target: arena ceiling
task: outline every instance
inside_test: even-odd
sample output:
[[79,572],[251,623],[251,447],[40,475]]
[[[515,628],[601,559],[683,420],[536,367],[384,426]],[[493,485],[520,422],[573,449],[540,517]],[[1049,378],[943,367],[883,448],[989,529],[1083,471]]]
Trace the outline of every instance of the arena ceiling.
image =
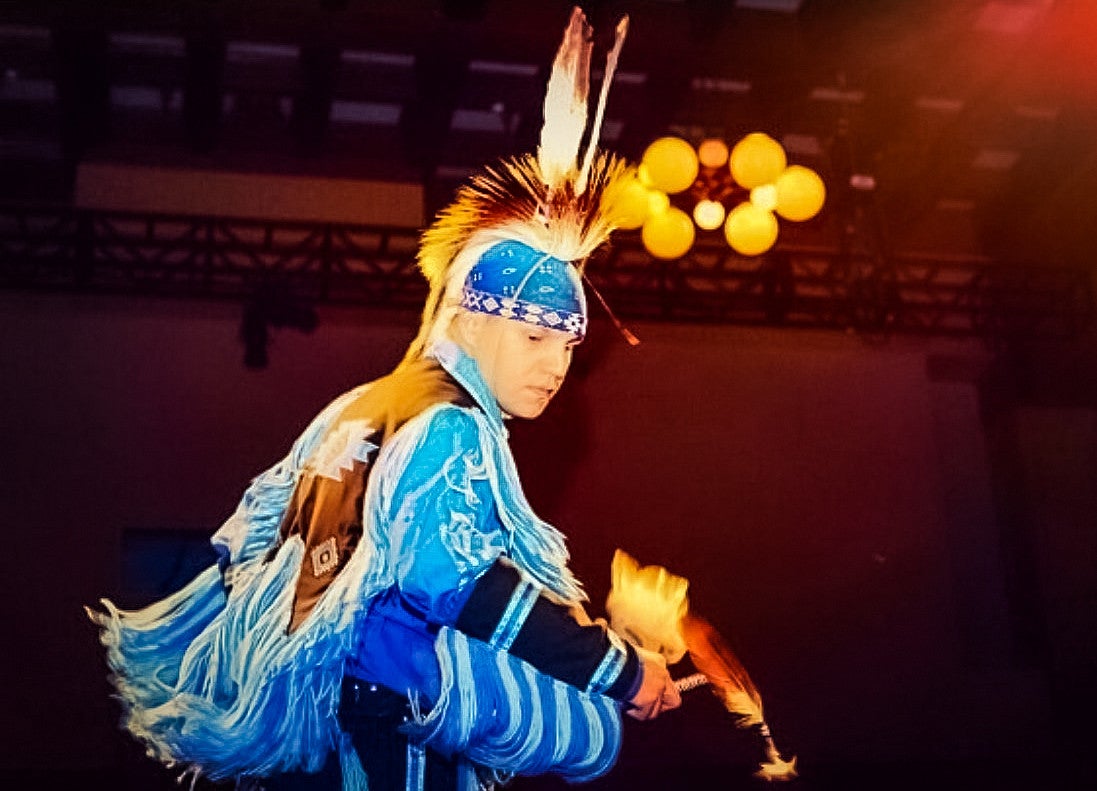
[[[582,3],[597,30],[596,63],[620,13],[630,14],[631,28],[609,103],[603,143],[635,159],[654,137],[675,132],[692,140],[764,130],[784,143],[792,160],[817,169],[827,182],[830,197],[822,216],[781,236],[783,241],[830,246],[842,239],[877,250],[1089,267],[1097,209],[1097,5],[1086,0],[637,0]],[[436,206],[474,168],[502,154],[533,148],[546,72],[571,6],[570,0],[280,0],[51,2],[15,0],[0,8],[0,195],[5,199],[63,200],[65,167],[82,158],[232,169],[422,180]]]

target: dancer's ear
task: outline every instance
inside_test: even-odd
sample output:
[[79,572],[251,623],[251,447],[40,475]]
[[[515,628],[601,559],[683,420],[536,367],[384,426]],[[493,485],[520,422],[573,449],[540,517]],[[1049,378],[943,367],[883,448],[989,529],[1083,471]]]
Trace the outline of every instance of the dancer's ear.
[[471,357],[478,358],[480,353],[484,351],[484,347],[487,324],[490,318],[487,314],[465,310],[461,310],[454,316],[451,326],[451,336]]

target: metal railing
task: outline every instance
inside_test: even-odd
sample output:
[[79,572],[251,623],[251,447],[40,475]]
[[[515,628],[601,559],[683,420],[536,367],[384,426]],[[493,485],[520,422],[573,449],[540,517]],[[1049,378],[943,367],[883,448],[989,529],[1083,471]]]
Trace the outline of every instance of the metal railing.
[[[621,233],[587,265],[587,277],[621,318],[842,329],[870,332],[1025,338],[1071,338],[1090,324],[1094,313],[1090,274],[1084,270],[1038,265],[1007,265],[983,259],[898,255],[884,259],[865,253],[785,247],[758,258],[742,258],[725,246],[695,246],[687,256],[672,262],[654,260],[643,249],[636,234]],[[0,288],[244,300],[272,287],[307,304],[344,304],[419,310],[427,289],[414,264],[419,230],[330,223],[133,213],[54,207],[0,206]]]

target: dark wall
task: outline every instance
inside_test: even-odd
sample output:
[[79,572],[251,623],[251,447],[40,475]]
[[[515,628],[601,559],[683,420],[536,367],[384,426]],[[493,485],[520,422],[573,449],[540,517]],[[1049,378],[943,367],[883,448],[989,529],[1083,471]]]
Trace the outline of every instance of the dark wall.
[[[540,422],[511,424],[512,439],[533,506],[569,534],[575,566],[600,612],[615,546],[690,578],[692,605],[727,636],[758,683],[780,745],[808,765],[843,762],[1041,758],[1051,755],[1050,696],[1039,663],[1018,650],[977,386],[988,356],[978,344],[900,340],[872,345],[852,335],[656,325],[634,326],[644,343],[634,350],[597,322],[565,389]],[[0,766],[71,769],[111,767],[133,751],[115,730],[118,711],[108,696],[103,657],[81,607],[104,595],[137,606],[128,558],[138,530],[204,538],[230,514],[249,478],[280,458],[309,418],[335,395],[392,367],[412,334],[416,317],[324,309],[315,332],[276,331],[265,371],[245,370],[234,304],[0,294],[0,440],[4,449],[6,670]],[[647,727],[629,727],[623,768],[726,761],[742,740],[699,691],[679,711]],[[1070,520],[1084,523],[1093,411],[1070,412],[1072,444],[1040,442],[1056,411],[1029,416],[1029,443],[1070,474],[1056,475],[1056,550],[1071,544]],[[1087,543],[1075,567],[1057,555],[1040,572],[1062,579],[1061,567],[1085,569]],[[1085,595],[1085,583],[1076,580],[1061,596]]]

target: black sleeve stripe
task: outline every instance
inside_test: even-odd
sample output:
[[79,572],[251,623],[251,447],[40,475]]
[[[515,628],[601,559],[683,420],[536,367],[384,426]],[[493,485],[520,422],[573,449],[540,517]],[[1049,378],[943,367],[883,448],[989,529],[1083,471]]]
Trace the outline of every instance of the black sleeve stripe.
[[[580,689],[587,689],[592,677],[610,651],[618,651],[601,625],[580,626],[567,607],[540,596],[536,601],[514,639],[509,651],[543,672]],[[489,642],[506,612],[516,589],[522,581],[518,571],[509,565],[497,562],[476,581],[475,586],[457,620],[456,627],[470,637]],[[617,700],[627,700],[635,691],[641,671],[639,660],[634,649],[626,644],[626,655],[623,669],[604,693]]]
[[470,636],[485,642],[489,641],[503,615],[520,580],[519,572],[511,566],[496,562],[475,581],[473,590],[457,618],[456,628]]

